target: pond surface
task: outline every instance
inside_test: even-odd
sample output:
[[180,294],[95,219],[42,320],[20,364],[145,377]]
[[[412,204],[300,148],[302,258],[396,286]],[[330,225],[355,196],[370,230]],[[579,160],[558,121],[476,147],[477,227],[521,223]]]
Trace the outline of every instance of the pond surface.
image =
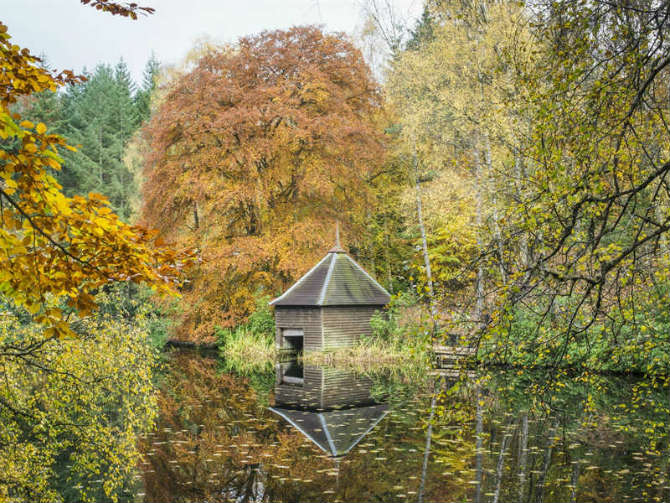
[[663,383],[599,376],[530,376],[516,372],[472,373],[459,379],[419,372],[409,376],[387,372],[358,375],[346,371],[287,363],[257,374],[240,376],[222,371],[220,360],[180,351],[171,356],[161,382],[160,417],[156,431],[140,439],[143,455],[137,500],[151,503],[173,501],[216,502],[349,501],[485,502],[670,501],[668,424],[668,389]]

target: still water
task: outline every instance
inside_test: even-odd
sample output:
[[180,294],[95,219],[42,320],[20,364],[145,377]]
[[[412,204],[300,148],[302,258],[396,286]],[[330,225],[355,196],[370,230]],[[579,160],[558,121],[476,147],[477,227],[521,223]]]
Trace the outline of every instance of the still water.
[[530,376],[516,372],[478,373],[449,378],[429,371],[406,374],[380,371],[366,375],[290,362],[246,377],[223,371],[219,359],[188,352],[178,352],[171,355],[161,382],[160,415],[157,430],[140,439],[143,454],[137,501],[241,502],[324,501],[508,502],[669,501],[668,388],[662,383],[600,376]]

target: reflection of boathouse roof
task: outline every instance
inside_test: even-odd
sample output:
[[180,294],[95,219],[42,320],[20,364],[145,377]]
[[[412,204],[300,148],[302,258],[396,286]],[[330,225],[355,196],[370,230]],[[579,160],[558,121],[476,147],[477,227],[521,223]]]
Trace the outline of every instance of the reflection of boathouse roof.
[[335,247],[315,266],[302,277],[282,295],[270,303],[275,306],[383,306],[389,302],[390,296],[386,290],[340,248]]
[[363,437],[375,427],[388,412],[386,405],[382,404],[341,410],[334,410],[322,412],[312,412],[275,407],[269,409],[282,417],[330,456],[336,457],[345,455],[356,445],[361,441]]

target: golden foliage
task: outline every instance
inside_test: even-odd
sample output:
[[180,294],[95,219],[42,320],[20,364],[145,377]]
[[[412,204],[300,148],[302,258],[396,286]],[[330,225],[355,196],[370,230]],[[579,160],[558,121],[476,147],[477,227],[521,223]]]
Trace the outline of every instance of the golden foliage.
[[48,134],[46,124],[34,124],[10,113],[9,106],[20,96],[48,89],[54,90],[57,86],[78,79],[69,72],[54,76],[38,66],[39,61],[26,50],[10,43],[6,27],[0,23],[0,139],[3,143],[0,155],[0,292],[35,315],[37,321],[48,327],[46,336],[61,336],[72,333],[63,315],[62,302],[86,316],[96,306],[91,292],[111,281],[144,282],[159,291],[174,293],[180,283],[179,274],[190,258],[190,252],[177,253],[155,239],[156,232],[125,224],[110,210],[108,200],[99,194],[69,198],[64,196],[51,173],[60,168],[59,148],[74,149],[60,136]]
[[0,486],[0,501],[29,501],[40,502],[63,501],[117,501],[118,496],[131,488],[132,478],[139,455],[136,445],[136,436],[152,426],[156,411],[152,372],[158,357],[149,346],[144,328],[122,324],[96,315],[78,327],[84,337],[61,340],[47,339],[36,325],[22,326],[7,315],[0,315],[0,342],[3,373],[0,388],[0,470],[3,474]]

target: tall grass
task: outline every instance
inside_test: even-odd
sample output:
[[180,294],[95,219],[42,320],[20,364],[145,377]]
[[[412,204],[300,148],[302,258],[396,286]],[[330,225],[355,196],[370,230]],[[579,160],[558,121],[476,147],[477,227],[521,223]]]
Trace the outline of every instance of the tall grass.
[[[365,373],[382,368],[405,373],[411,372],[424,373],[430,364],[430,329],[417,313],[421,310],[415,297],[407,294],[401,294],[393,299],[385,311],[374,316],[371,321],[372,334],[365,336],[353,347],[338,348],[321,352],[308,352],[303,355],[303,361],[308,364],[334,367]],[[267,303],[269,299],[263,297],[257,301],[257,309],[250,317],[247,323],[233,329],[218,328],[216,332],[224,369],[247,375],[271,369],[277,356],[274,317]]]
[[416,314],[419,309],[416,298],[409,294],[402,294],[393,298],[385,312],[374,315],[370,322],[372,330],[370,335],[361,337],[360,341],[352,347],[336,348],[322,352],[309,352],[304,355],[303,360],[309,364],[330,366],[367,374],[374,369],[384,368],[404,372],[424,372],[430,364],[430,329]]
[[234,330],[218,330],[217,335],[220,345],[220,353],[223,358],[223,365],[226,370],[232,370],[237,373],[247,375],[251,373],[262,371],[272,368],[276,355],[274,340],[269,338],[264,334],[255,333],[248,330],[244,327],[239,327]]
[[219,344],[220,353],[223,359],[223,366],[225,370],[232,371],[243,375],[247,375],[272,369],[276,356],[276,351],[274,337],[275,327],[273,314],[268,305],[269,297],[262,297],[257,300],[257,309],[249,318],[248,323],[232,329],[217,328],[216,333]]
[[303,356],[303,361],[310,365],[325,366],[362,373],[366,373],[379,368],[383,368],[391,370],[408,371],[417,368],[425,369],[429,362],[428,353],[423,351],[416,351],[406,348],[399,349],[392,347],[385,343],[378,341],[364,340],[351,347],[336,348],[325,351],[306,352]]

